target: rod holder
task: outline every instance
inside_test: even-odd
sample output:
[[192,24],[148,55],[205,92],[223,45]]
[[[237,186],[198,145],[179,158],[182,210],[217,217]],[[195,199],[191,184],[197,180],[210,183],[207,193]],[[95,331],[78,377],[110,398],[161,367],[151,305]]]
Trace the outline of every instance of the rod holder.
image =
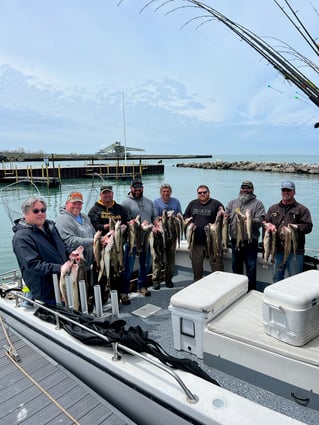
[[72,276],[68,275],[65,277],[66,283],[67,301],[68,307],[72,309],[73,307],[74,298],[73,295],[73,281]]
[[102,317],[103,310],[102,306],[102,302],[101,291],[100,285],[94,285],[93,290],[94,288],[94,296],[95,302],[96,316],[98,317]]
[[111,296],[112,314],[115,315],[117,317],[119,317],[119,310],[118,295],[118,291],[116,290],[111,290]]
[[59,285],[58,279],[56,274],[53,274],[53,280],[54,292],[55,296],[56,304],[61,306],[62,304],[61,295]]
[[86,284],[85,280],[79,280],[79,285],[80,299],[81,309],[82,313],[88,313],[87,293],[86,288]]

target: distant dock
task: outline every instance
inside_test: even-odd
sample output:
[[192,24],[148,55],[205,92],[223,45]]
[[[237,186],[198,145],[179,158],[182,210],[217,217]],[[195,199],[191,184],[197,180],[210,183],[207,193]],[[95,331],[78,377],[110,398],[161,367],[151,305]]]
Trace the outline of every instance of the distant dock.
[[29,182],[30,181],[38,185],[46,185],[49,187],[58,187],[64,179],[92,178],[95,176],[99,176],[106,179],[115,180],[131,179],[137,176],[146,175],[157,175],[164,174],[164,164],[146,165],[120,165],[115,164],[111,165],[104,164],[94,165],[90,164],[85,166],[58,166],[53,168],[47,167],[32,167],[20,168],[16,167],[8,168],[4,168],[0,170],[0,183],[9,183],[21,181]]
[[[116,157],[100,158],[99,156],[67,155],[53,155],[50,159],[32,155],[23,159],[24,162],[29,161],[35,162],[42,160],[42,166],[33,166],[19,167],[12,162],[2,162],[2,169],[0,169],[0,183],[9,183],[23,181],[30,181],[38,185],[46,185],[49,187],[59,187],[63,179],[93,178],[95,175],[110,180],[120,180],[131,179],[137,176],[154,175],[160,175],[164,174],[164,164],[161,162],[166,159],[185,159],[212,158],[212,155],[130,155],[125,162],[123,157]],[[69,161],[78,161],[85,160],[84,166],[70,165],[54,165],[58,162]],[[157,164],[146,164],[142,161],[143,160],[157,159]],[[134,164],[134,160],[138,159],[138,163]]]

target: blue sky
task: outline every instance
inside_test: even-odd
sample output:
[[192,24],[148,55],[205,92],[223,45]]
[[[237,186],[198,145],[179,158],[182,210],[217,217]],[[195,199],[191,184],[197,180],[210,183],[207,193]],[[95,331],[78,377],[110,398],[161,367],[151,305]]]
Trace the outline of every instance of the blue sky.
[[[312,127],[319,119],[319,109],[253,50],[220,23],[214,20],[199,26],[200,18],[185,25],[191,18],[204,13],[186,7],[167,13],[175,7],[187,5],[185,1],[174,0],[155,11],[162,1],[155,2],[140,13],[147,0],[123,0],[118,7],[119,0],[0,0],[0,141],[2,149],[36,151],[51,153],[93,153],[117,141],[143,149],[150,154],[258,154],[319,154],[319,130]],[[284,41],[318,64],[319,60],[288,21],[273,0],[204,0],[207,4],[217,9],[236,22],[245,26],[260,36],[270,36],[269,42],[281,49],[283,44],[273,38]],[[291,0],[292,4],[314,38],[319,37],[319,0]],[[304,67],[299,69],[318,84],[318,75]],[[123,122],[123,103],[125,115],[125,133]]]

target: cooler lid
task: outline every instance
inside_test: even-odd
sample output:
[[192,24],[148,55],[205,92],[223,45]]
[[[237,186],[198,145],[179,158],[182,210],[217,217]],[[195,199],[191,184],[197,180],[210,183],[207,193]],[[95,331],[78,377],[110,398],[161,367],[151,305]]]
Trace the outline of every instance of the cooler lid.
[[227,306],[237,298],[247,292],[248,288],[248,278],[243,275],[236,274],[219,271],[216,271],[183,289],[171,297],[170,305],[179,308],[184,308],[199,312],[209,312],[218,310],[223,306]]
[[292,308],[303,309],[311,307],[319,303],[319,270],[308,270],[308,271],[289,277],[266,287],[264,291],[264,301],[270,300],[270,301],[282,303]]

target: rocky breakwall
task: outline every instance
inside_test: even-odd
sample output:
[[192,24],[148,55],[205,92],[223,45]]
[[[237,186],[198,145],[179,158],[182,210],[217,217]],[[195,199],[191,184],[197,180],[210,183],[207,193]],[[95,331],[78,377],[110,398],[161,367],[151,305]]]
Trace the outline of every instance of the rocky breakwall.
[[296,163],[294,162],[291,163],[287,162],[265,162],[243,161],[228,162],[226,161],[219,160],[214,162],[186,163],[180,163],[175,166],[180,167],[192,168],[229,170],[258,171],[270,172],[285,173],[312,174],[319,174],[319,164]]

